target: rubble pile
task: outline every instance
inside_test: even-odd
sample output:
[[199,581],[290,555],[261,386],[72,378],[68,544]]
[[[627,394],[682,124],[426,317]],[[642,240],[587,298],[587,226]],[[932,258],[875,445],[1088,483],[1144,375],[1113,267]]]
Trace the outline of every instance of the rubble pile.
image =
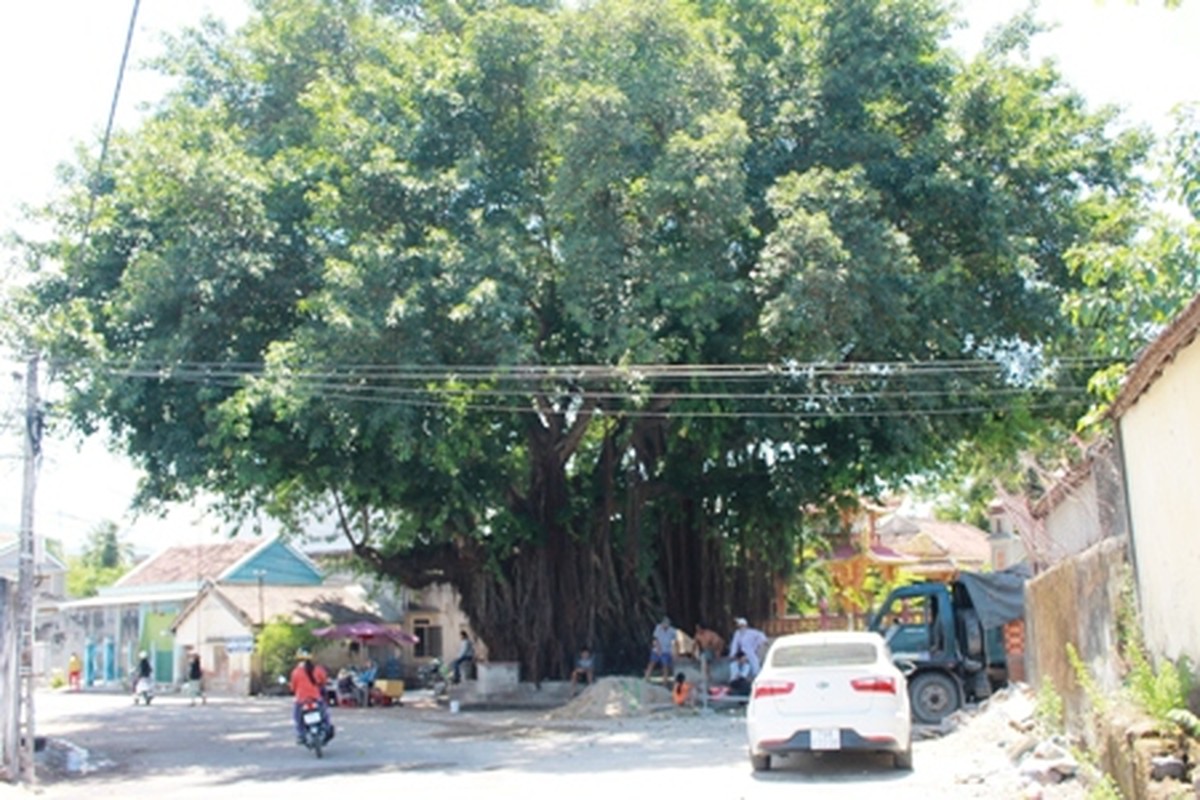
[[1073,798],[1086,796],[1086,790],[1079,779],[1080,765],[1072,754],[1069,742],[1060,735],[1039,736],[1036,725],[1034,693],[1027,685],[1016,684],[995,693],[991,698],[974,709],[964,710],[952,715],[939,727],[928,732],[937,735],[956,732],[955,740],[963,738],[989,744],[1003,751],[1004,759],[969,759],[962,764],[956,779],[961,784],[992,782],[997,764],[1008,764],[1010,769],[1015,768],[1021,784],[1021,796],[1025,798]]

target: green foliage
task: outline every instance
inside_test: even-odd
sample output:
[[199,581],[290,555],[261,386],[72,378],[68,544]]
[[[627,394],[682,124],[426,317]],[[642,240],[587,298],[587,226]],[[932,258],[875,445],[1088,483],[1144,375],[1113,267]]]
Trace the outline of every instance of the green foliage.
[[263,679],[268,684],[272,683],[280,676],[288,678],[296,662],[295,655],[300,648],[314,649],[319,640],[311,633],[320,623],[293,624],[282,618],[276,618],[266,623],[256,637],[256,651],[262,660]]
[[1179,725],[1175,718],[1183,716],[1174,712],[1187,711],[1187,702],[1193,680],[1188,663],[1184,661],[1176,663],[1164,658],[1156,668],[1140,646],[1132,646],[1125,650],[1131,666],[1125,680],[1134,702],[1155,720],[1175,727]]
[[1034,710],[1034,718],[1042,733],[1049,735],[1062,733],[1065,729],[1065,711],[1062,698],[1052,683],[1047,680],[1043,680],[1038,688]]
[[1069,642],[1065,645],[1067,656],[1077,682],[1090,704],[1092,713],[1097,716],[1103,716],[1108,713],[1111,706],[1111,700],[1100,687],[1089,669],[1082,661],[1074,645]]
[[[206,28],[181,35],[163,64],[179,87],[141,127],[115,140],[102,177],[85,157],[49,210],[53,236],[24,242],[32,279],[20,305],[25,340],[53,357],[73,422],[84,431],[106,424],[145,471],[144,504],[210,493],[235,520],[260,508],[296,526],[313,514],[331,515],[372,565],[413,586],[449,579],[531,661],[577,645],[597,627],[631,640],[651,608],[697,608],[707,616],[767,608],[770,583],[793,567],[801,509],[945,465],[973,450],[1003,465],[1006,438],[1060,444],[1045,428],[1074,424],[1081,375],[1041,368],[1038,356],[1073,355],[1078,336],[1058,309],[1092,274],[1069,256],[1101,238],[1124,248],[1134,234],[1145,140],[1114,132],[1110,113],[1091,113],[1051,66],[1020,60],[1033,28],[1016,26],[968,65],[943,46],[952,21],[937,0],[744,3],[614,0],[586,4],[409,2],[387,6],[338,0],[261,0],[242,31]],[[80,218],[95,199],[90,239],[79,244]],[[537,596],[537,610],[499,605]],[[533,553],[557,562],[534,569]]]
[[796,558],[795,570],[788,584],[787,599],[789,613],[805,616],[811,616],[819,613],[822,608],[822,601],[827,601],[834,595],[835,585],[824,557],[828,553],[823,540],[814,537],[806,540],[806,544],[800,550]]
[[1094,765],[1090,765],[1093,778],[1088,786],[1087,793],[1088,800],[1125,800],[1117,782],[1111,775],[1101,772]]
[[117,525],[109,521],[100,524],[90,532],[82,552],[79,556],[68,556],[67,561],[66,587],[69,595],[78,598],[94,596],[99,589],[113,584],[133,567],[132,547],[127,543],[120,542]]

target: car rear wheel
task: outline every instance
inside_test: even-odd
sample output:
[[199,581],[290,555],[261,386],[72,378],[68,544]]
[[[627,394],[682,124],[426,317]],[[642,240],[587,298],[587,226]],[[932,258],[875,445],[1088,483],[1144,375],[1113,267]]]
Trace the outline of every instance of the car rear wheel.
[[911,741],[905,750],[894,754],[894,765],[897,770],[912,770],[913,766],[913,755]]
[[755,772],[769,771],[771,766],[771,757],[767,754],[758,754],[750,753],[750,759],[752,767]]
[[959,708],[960,704],[958,688],[954,680],[941,672],[924,672],[912,678],[909,688],[913,717],[918,721],[925,724],[938,724],[947,716]]

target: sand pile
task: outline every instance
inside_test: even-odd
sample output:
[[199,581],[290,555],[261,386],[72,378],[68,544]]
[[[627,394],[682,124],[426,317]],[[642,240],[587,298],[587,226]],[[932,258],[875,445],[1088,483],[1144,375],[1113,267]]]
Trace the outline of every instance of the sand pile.
[[655,709],[672,705],[671,689],[633,677],[602,677],[565,705],[550,713],[549,717],[555,719],[578,719],[619,717],[640,715]]

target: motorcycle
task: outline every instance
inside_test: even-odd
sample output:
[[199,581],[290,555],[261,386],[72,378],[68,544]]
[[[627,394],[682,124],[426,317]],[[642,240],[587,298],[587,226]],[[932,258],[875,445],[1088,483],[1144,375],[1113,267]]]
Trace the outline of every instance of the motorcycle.
[[321,707],[316,701],[306,701],[301,710],[301,719],[304,729],[303,742],[306,747],[314,752],[317,758],[323,758],[323,747],[334,737],[334,728],[332,723],[326,723],[326,716]]
[[450,681],[449,670],[445,668],[440,659],[434,658],[431,662],[418,670],[418,682],[421,687],[432,689],[435,696],[443,696],[447,694]]
[[151,702],[154,696],[153,681],[147,677],[139,677],[136,682],[134,692],[134,704],[136,705],[140,702],[148,706]]

